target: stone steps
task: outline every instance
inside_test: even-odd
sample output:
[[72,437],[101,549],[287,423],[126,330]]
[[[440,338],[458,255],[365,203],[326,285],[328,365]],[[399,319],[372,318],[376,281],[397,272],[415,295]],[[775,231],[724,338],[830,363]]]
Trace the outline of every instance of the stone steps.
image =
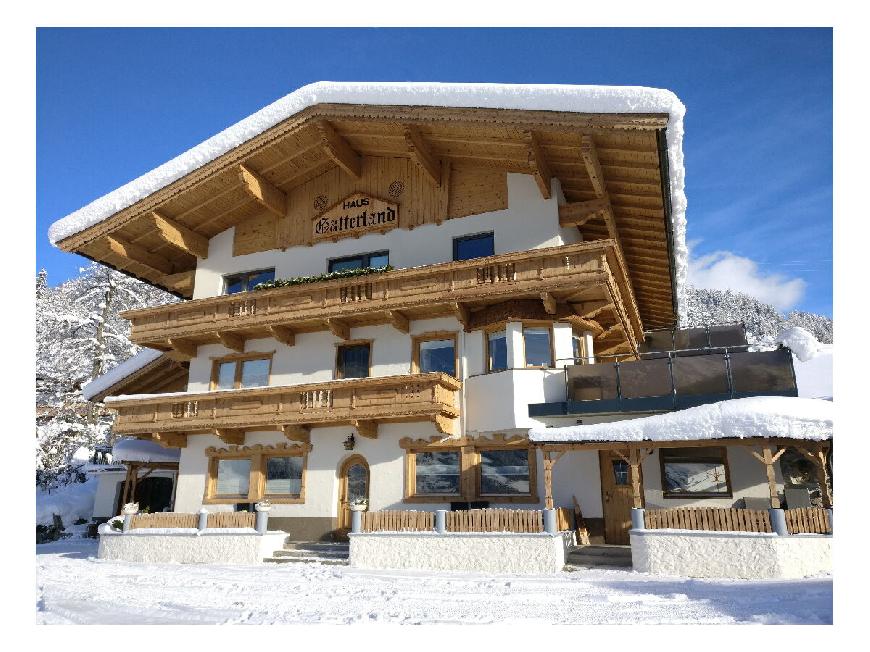
[[349,545],[341,543],[323,542],[309,542],[287,541],[281,550],[276,550],[271,557],[264,558],[263,562],[274,563],[317,563],[333,565],[348,565]]
[[583,568],[598,567],[624,568],[632,566],[631,546],[594,545],[573,547],[566,553],[566,570],[575,570]]

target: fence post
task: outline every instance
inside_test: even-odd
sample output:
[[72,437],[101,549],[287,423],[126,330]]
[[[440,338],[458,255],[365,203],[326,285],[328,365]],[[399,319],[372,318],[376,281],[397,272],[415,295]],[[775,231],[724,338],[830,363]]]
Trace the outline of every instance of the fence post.
[[208,514],[208,510],[204,507],[198,512],[198,519],[197,528],[199,531],[203,531],[207,528]]
[[362,533],[362,511],[351,510],[351,533]]
[[260,534],[265,534],[267,530],[268,518],[269,516],[268,511],[257,511],[256,514],[255,527],[256,531]]
[[436,510],[435,517],[435,531],[440,534],[446,533],[446,510]]
[[558,530],[557,526],[556,509],[545,509],[543,512],[543,520],[544,532],[552,534],[556,534]]
[[833,520],[833,509],[831,508],[826,508],[825,511],[826,511],[829,524],[831,532],[829,533],[833,534],[833,527],[834,529]]
[[780,536],[786,536],[789,534],[785,517],[785,512],[783,509],[775,508],[770,508],[768,511],[772,528],[775,533]]
[[123,519],[122,532],[126,533],[130,530],[133,514],[124,514]]
[[645,517],[644,519],[645,511],[643,508],[631,508],[631,519],[632,529],[637,530],[645,530]]

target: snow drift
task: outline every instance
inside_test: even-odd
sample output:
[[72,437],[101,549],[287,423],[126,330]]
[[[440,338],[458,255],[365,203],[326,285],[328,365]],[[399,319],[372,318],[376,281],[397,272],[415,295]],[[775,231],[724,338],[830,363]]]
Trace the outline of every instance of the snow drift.
[[95,478],[90,478],[83,483],[72,483],[53,489],[49,492],[40,489],[36,490],[36,525],[51,525],[53,521],[53,514],[58,514],[67,528],[79,519],[90,520],[93,512],[94,500],[98,482]]
[[115,443],[112,450],[113,461],[117,463],[124,462],[178,462],[180,457],[180,450],[176,448],[165,448],[154,442],[132,438],[124,438]]

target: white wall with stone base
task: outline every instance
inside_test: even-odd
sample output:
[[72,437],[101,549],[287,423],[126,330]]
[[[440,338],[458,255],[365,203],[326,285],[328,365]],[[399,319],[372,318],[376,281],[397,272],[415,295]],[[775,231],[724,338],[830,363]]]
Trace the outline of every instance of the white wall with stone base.
[[565,564],[565,551],[572,533],[549,534],[545,533],[457,533],[415,532],[350,533],[350,567],[366,569],[400,569],[461,571],[514,574],[550,574],[562,571]]
[[798,578],[832,572],[832,537],[827,535],[803,535],[781,536],[763,533],[715,532],[660,529],[662,530],[630,530],[633,566],[636,571],[659,575],[710,578],[765,579],[772,578]]
[[251,531],[234,532],[185,529],[177,529],[171,532],[161,529],[150,531],[146,528],[131,530],[126,533],[108,532],[103,528],[100,533],[98,559],[153,563],[197,563],[239,565],[257,564],[282,546],[287,535],[282,532],[269,532],[264,535]]

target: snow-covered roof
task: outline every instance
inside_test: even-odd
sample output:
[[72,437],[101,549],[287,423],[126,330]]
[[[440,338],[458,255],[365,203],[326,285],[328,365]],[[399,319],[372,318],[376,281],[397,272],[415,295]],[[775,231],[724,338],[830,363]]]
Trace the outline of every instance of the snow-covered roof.
[[117,365],[104,374],[94,379],[82,387],[81,393],[85,400],[89,400],[143,368],[160,357],[163,352],[153,349],[141,349],[136,355]]
[[674,259],[678,306],[682,307],[688,255],[685,243],[686,207],[682,145],[685,107],[675,94],[669,90],[632,86],[557,85],[423,82],[316,82],[296,90],[169,161],[52,224],[49,230],[49,238],[53,244],[93,226],[188,174],[305,109],[321,103],[452,107],[558,111],[582,113],[665,113],[669,115],[667,135]]
[[728,438],[783,438],[805,440],[832,439],[834,405],[832,401],[795,397],[768,396],[728,400],[663,414],[614,422],[556,428],[534,428],[529,431],[530,440],[536,442],[624,441],[629,442],[654,441],[687,441]]
[[112,454],[114,463],[125,462],[178,462],[180,457],[180,449],[174,448],[165,448],[154,442],[133,438],[125,438],[116,442],[113,447]]

